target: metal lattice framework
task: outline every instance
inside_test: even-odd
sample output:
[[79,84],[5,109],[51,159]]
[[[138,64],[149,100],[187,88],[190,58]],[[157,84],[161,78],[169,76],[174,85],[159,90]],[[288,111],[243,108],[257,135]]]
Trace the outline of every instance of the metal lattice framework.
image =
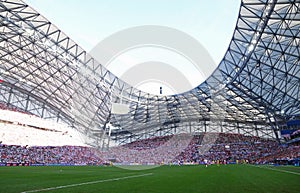
[[[235,132],[266,137],[278,138],[278,131],[282,122],[300,114],[300,48],[300,0],[242,0],[235,30],[228,49],[218,67],[208,79],[197,87],[185,93],[169,96],[159,96],[148,94],[130,86],[108,71],[53,24],[30,7],[20,0],[1,0],[0,5],[0,80],[0,101],[6,105],[16,107],[46,119],[53,119],[69,124],[89,138],[87,142],[99,147],[105,138],[105,134],[109,134],[113,140],[119,143],[125,143],[136,139],[179,132]],[[125,114],[112,114],[112,103],[121,103],[129,106],[129,112]]]

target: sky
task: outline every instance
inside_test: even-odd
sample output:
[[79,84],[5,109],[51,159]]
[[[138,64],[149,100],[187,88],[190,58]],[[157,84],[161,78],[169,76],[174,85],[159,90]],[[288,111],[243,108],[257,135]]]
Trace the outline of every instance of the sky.
[[[121,31],[139,26],[151,25],[168,27],[179,31],[193,38],[207,50],[213,60],[215,67],[219,64],[226,51],[234,31],[239,10],[240,0],[222,0],[218,1],[198,0],[190,0],[186,1],[178,0],[113,0],[107,1],[99,0],[26,0],[24,1],[35,9],[65,33],[79,45],[88,52],[94,49],[101,42],[116,33]],[[162,47],[150,48],[148,45],[134,49],[127,49],[110,60],[109,64],[106,64],[107,68],[121,78],[130,69],[134,68],[135,65],[151,61],[170,64],[181,72],[188,80],[191,84],[191,87],[195,87],[205,80],[209,74],[201,72],[194,67],[189,60],[189,55],[184,53],[181,55],[169,49],[162,49]],[[166,89],[165,94],[171,94],[182,91],[176,90],[176,86],[162,80],[157,80],[161,78],[156,76],[156,80],[144,80],[134,85],[145,91],[155,94],[159,91],[158,86],[163,85]],[[186,48],[185,48],[186,53],[191,51]],[[200,67],[205,68],[205,64]]]

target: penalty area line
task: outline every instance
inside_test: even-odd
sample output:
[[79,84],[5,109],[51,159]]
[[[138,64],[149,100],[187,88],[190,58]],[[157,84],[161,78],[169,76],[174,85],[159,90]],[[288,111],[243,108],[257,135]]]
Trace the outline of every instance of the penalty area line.
[[65,185],[53,187],[45,188],[41,189],[31,190],[20,192],[23,193],[27,193],[40,192],[53,190],[66,188],[73,187],[81,186],[86,185],[101,183],[106,182],[116,181],[128,179],[141,177],[153,175],[153,173],[144,173],[146,174],[135,175],[122,177],[106,179],[102,180],[92,181],[80,183],[74,184]]
[[266,169],[280,172],[285,173],[293,174],[298,175],[300,175],[300,173],[296,172],[289,171],[285,170],[275,169],[276,168],[265,167],[252,165],[251,166],[263,169]]

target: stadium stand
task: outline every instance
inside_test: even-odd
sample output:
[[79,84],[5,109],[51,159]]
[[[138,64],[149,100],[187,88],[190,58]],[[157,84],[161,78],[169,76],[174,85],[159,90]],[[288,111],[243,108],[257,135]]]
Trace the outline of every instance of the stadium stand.
[[1,163],[7,165],[15,164],[44,165],[99,165],[103,163],[101,159],[93,148],[77,146],[34,146],[30,147],[28,146],[24,146],[10,145],[0,144],[1,159]]
[[43,119],[34,115],[18,111],[2,106],[4,108],[0,110],[0,135],[2,143],[9,145],[27,145],[34,146],[32,145],[46,146],[50,144],[54,146],[71,145],[85,145],[82,141],[82,139],[78,132],[71,128],[65,125],[61,124],[51,121]]
[[[209,133],[203,133],[203,134],[192,136],[185,134],[173,135],[148,139],[137,141],[124,145],[110,148],[108,151],[101,151],[92,147],[74,146],[27,146],[1,144],[1,165],[22,164],[30,164],[53,165],[57,164],[62,165],[101,165],[110,163],[130,165],[133,164],[154,165],[163,164],[204,164],[204,160],[208,160],[209,164],[216,163],[242,163],[265,164],[295,164],[300,159],[300,148],[299,144],[291,145],[280,145],[274,140],[260,138],[256,137],[246,136],[239,134]],[[217,140],[213,144],[209,144],[215,140],[209,140],[217,136]]]

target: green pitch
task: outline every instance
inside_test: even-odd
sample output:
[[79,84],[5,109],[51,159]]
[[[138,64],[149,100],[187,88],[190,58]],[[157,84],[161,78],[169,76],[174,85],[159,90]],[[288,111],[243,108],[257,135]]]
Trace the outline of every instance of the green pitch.
[[224,166],[210,166],[206,168],[203,166],[163,166],[155,168],[143,170],[136,170],[144,168],[135,167],[130,170],[123,169],[116,167],[95,167],[89,166],[67,167],[0,167],[0,192],[6,193],[13,192],[37,192],[86,193],[86,192],[105,193],[194,193],[198,192],[227,193],[257,192],[276,193],[300,192],[300,167],[277,167],[265,166],[259,167],[247,165],[226,165]]

